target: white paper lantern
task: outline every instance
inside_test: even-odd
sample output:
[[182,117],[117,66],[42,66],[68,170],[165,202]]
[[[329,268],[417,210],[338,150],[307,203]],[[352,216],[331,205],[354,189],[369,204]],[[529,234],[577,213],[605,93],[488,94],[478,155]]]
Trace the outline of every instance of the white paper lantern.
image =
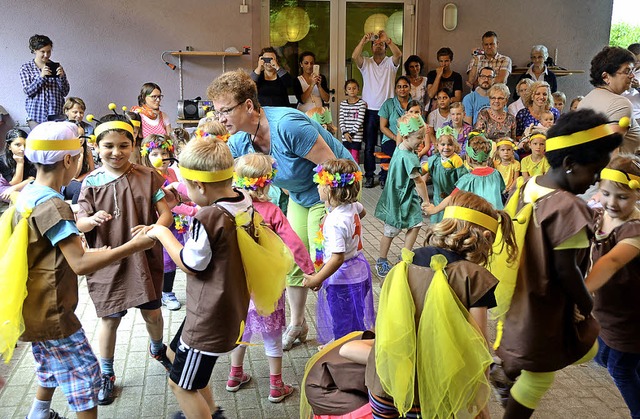
[[385,28],[388,20],[388,16],[381,14],[373,14],[366,19],[364,26],[364,33],[372,33],[376,34],[381,31],[386,29]]
[[385,31],[388,37],[397,45],[402,45],[403,39],[403,11],[399,11],[394,13],[388,18]]

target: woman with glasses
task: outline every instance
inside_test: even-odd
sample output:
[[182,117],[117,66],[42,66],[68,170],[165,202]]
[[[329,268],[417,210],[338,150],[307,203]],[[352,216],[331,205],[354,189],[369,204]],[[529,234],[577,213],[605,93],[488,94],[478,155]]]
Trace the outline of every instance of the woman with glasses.
[[142,87],[138,99],[138,106],[134,106],[131,110],[141,115],[141,125],[142,137],[144,138],[151,134],[166,135],[172,131],[170,121],[166,113],[160,111],[160,106],[163,96],[160,88],[156,83],[146,82]]
[[516,116],[516,136],[518,140],[524,135],[526,129],[531,126],[541,126],[542,114],[549,111],[554,115],[554,119],[556,122],[559,116],[559,111],[553,107],[554,103],[549,83],[545,81],[537,81],[528,89],[523,98],[524,108],[519,111]]
[[609,121],[618,121],[625,116],[631,119],[628,129],[617,126],[616,131],[623,135],[623,141],[619,151],[625,153],[633,153],[640,150],[640,127],[636,120],[632,118],[633,107],[630,101],[621,94],[630,88],[634,76],[633,72],[636,58],[629,50],[618,47],[605,47],[591,60],[590,81],[595,88],[585,96],[579,104],[579,109],[591,109],[606,115]]
[[[519,81],[523,79],[530,79],[534,81],[546,81],[550,86],[551,92],[554,93],[557,91],[557,79],[555,74],[547,67],[546,63],[548,59],[548,50],[546,46],[542,45],[534,45],[531,50],[530,59],[531,57],[531,63],[526,73],[522,74],[519,79]],[[514,94],[514,99],[518,99],[518,90]]]
[[[320,199],[317,186],[313,181],[316,166],[330,159],[339,158],[353,160],[349,151],[334,137],[318,123],[297,110],[283,107],[262,107],[258,100],[258,91],[251,77],[241,69],[222,74],[210,84],[207,91],[208,97],[213,103],[219,120],[231,134],[228,143],[234,158],[247,154],[257,152],[271,155],[277,163],[277,174],[272,183],[289,192],[287,217],[293,229],[310,251],[312,260],[316,260],[316,252],[322,252],[315,243],[325,211],[324,203]],[[309,329],[305,319],[305,308],[308,289],[302,286],[302,271],[298,267],[287,277],[287,297],[291,315],[291,323],[283,334],[283,350],[289,350],[297,339],[304,343]]]
[[488,95],[490,102],[490,107],[479,111],[477,120],[474,128],[479,131],[484,131],[486,138],[496,141],[501,138],[508,137],[514,139],[516,135],[516,118],[506,111],[506,106],[510,92],[508,87],[502,83],[496,83],[488,91]]

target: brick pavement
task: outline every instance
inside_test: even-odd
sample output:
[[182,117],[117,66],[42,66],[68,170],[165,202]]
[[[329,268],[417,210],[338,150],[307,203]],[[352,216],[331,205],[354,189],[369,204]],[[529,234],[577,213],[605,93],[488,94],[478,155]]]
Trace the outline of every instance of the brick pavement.
[[[99,408],[99,419],[169,418],[178,410],[178,405],[167,385],[164,369],[147,355],[148,339],[144,323],[138,310],[131,310],[120,325],[115,356],[116,386],[116,400],[112,405]],[[222,357],[215,368],[212,383],[217,402],[225,409],[227,418],[254,418],[277,419],[298,418],[299,388],[307,359],[316,352],[315,325],[310,321],[309,341],[285,353],[283,360],[283,379],[296,387],[296,392],[281,404],[272,404],[267,399],[269,384],[267,360],[260,346],[249,348],[244,366],[254,379],[238,393],[228,393],[224,388],[229,368],[229,357]],[[605,369],[591,362],[583,366],[570,367],[559,373],[552,389],[545,397],[534,418],[630,418],[628,410]],[[7,378],[7,385],[0,392],[0,419],[24,418],[30,408],[35,392],[32,354],[25,343],[20,343],[11,364],[0,364],[0,374]],[[369,214],[363,219],[364,251],[372,265],[377,257],[378,239],[382,233],[382,225],[373,215],[380,189],[364,189],[363,202]],[[96,332],[98,320],[87,293],[86,282],[80,281],[80,302],[77,312],[94,348],[98,348]],[[184,316],[184,308],[173,313],[164,308],[166,339],[173,336]],[[57,390],[52,407],[70,419],[76,416],[68,410],[63,393]],[[176,293],[181,302],[185,299],[185,276],[179,272],[175,283]],[[392,262],[398,260],[401,238],[397,238],[391,248],[389,258]],[[490,407],[491,417],[501,417],[502,409],[492,397]],[[310,293],[307,319],[314,319],[315,297]],[[378,296],[381,284],[374,274],[374,293]],[[418,244],[425,239],[422,232]]]

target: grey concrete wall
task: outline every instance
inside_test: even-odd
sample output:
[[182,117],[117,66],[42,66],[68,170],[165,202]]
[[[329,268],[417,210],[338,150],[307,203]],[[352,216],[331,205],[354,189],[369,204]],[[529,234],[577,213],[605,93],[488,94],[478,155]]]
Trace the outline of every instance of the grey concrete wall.
[[[41,0],[7,0],[11,7],[3,7],[3,23],[0,27],[0,101],[16,121],[25,121],[24,94],[21,88],[18,72],[21,64],[33,58],[28,49],[28,38],[35,33],[48,35],[54,42],[52,60],[61,62],[70,78],[71,94],[85,98],[90,113],[104,114],[110,101],[129,106],[134,105],[142,82],[153,81],[160,85],[165,95],[163,109],[174,119],[176,114],[175,105],[178,95],[178,73],[169,69],[160,59],[161,51],[184,49],[188,44],[198,50],[222,50],[233,45],[239,49],[244,45],[252,46],[254,55],[261,47],[260,39],[261,15],[264,0],[248,0],[250,14],[239,14],[240,1],[214,0],[158,0],[153,2],[106,0],[58,0],[52,3]],[[459,10],[458,28],[451,33],[442,29],[442,9],[448,0],[417,0],[418,15],[417,52],[433,69],[437,49],[446,44],[455,51],[454,70],[464,73],[472,49],[480,44],[480,35],[488,30],[495,30],[500,36],[500,51],[510,56],[516,65],[524,66],[528,61],[530,45],[544,43],[552,54],[557,47],[559,64],[567,68],[588,70],[590,59],[608,42],[612,5],[612,0],[515,1],[483,0],[456,0]],[[207,84],[222,71],[219,57],[185,58],[185,98],[204,96]],[[588,75],[559,78],[559,89],[566,92],[569,98],[589,91]],[[227,69],[240,67],[251,68],[254,64],[253,56],[227,58]],[[169,61],[178,62],[174,56]]]

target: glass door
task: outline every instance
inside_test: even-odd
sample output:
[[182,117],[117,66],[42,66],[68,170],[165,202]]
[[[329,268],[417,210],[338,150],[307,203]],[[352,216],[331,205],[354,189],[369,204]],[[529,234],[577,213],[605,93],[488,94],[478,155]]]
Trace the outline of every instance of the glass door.
[[[276,48],[283,59],[283,63],[294,79],[300,74],[299,55],[304,51],[312,51],[316,57],[316,64],[320,64],[320,73],[326,76],[332,95],[329,105],[336,125],[337,121],[338,103],[345,98],[344,83],[348,78],[354,78],[362,84],[362,77],[351,57],[353,50],[366,31],[384,30],[403,51],[403,60],[415,52],[415,0],[268,0],[268,6],[263,11],[263,22],[269,20],[269,25],[263,25],[262,40],[264,46],[270,45]],[[364,50],[365,54],[371,54],[371,48],[368,44]],[[399,67],[398,75],[403,74],[403,66]]]

